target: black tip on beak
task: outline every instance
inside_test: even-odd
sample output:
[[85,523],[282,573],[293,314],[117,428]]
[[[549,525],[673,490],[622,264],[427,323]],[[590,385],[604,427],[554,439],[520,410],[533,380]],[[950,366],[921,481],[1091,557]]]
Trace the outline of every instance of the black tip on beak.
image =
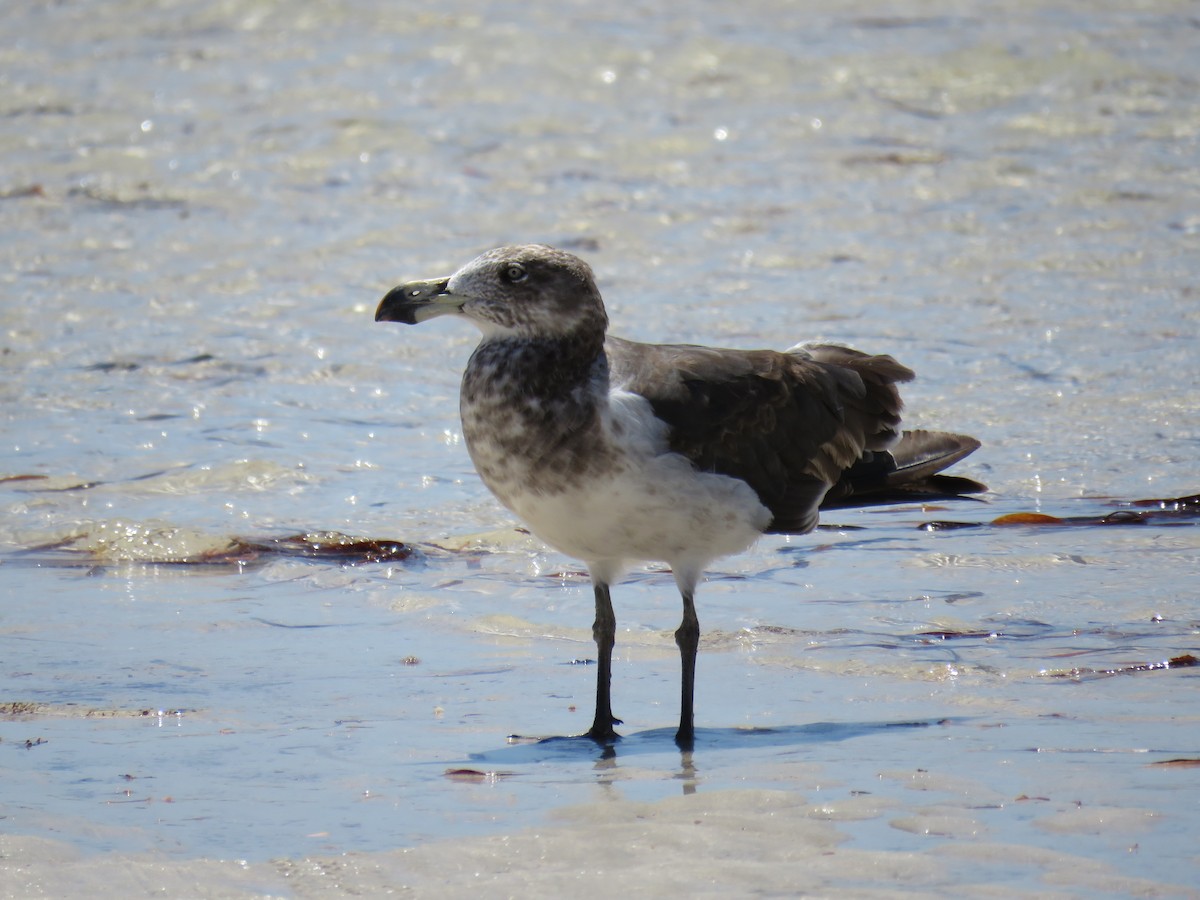
[[414,324],[440,314],[455,311],[454,305],[444,302],[449,299],[446,289],[449,279],[445,278],[407,283],[397,287],[388,292],[378,305],[375,315],[375,322],[398,322],[406,324]]

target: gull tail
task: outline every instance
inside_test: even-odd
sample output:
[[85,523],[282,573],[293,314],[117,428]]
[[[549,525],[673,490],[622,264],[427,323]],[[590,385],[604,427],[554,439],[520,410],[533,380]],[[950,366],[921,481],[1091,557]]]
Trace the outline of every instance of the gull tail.
[[943,470],[966,457],[980,446],[980,442],[968,436],[936,431],[914,430],[903,432],[899,440],[885,451],[868,451],[861,459],[845,470],[837,483],[829,490],[821,504],[822,509],[929,500],[955,499],[987,491],[986,485],[966,477],[942,474]]

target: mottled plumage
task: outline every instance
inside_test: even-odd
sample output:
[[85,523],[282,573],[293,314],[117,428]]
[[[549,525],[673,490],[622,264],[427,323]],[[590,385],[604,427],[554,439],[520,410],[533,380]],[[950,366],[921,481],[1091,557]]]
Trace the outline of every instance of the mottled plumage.
[[601,743],[616,740],[609,696],[611,654],[616,628],[608,587],[632,560],[664,561],[670,565],[683,599],[685,617],[676,635],[684,664],[678,741],[684,747],[693,741],[692,689],[699,630],[692,595],[705,566],[715,558],[743,551],[762,532],[804,533],[815,528],[822,502],[846,501],[867,491],[950,494],[983,490],[976,482],[936,474],[979,446],[972,438],[942,433],[899,431],[901,402],[895,385],[914,376],[894,359],[830,345],[797,346],[783,352],[726,350],[687,345],[651,345],[606,336],[607,316],[589,266],[571,254],[538,244],[495,249],[475,259],[449,278],[409,283],[392,290],[379,305],[375,319],[414,324],[444,313],[467,317],[483,331],[463,378],[460,402],[464,439],[479,474],[491,491],[545,542],[585,562],[593,579],[597,612],[594,630],[599,656],[596,715],[589,735]]

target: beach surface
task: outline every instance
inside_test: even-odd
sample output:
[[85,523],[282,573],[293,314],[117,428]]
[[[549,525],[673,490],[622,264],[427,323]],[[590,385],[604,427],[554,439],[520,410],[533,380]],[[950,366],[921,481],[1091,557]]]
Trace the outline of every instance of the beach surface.
[[[435,11],[364,2],[153,4],[120,1],[25,5],[8,11],[0,91],[0,416],[0,897],[500,896],[1200,897],[1200,818],[1200,532],[1194,495],[1200,492],[1200,19],[1182,2],[716,4],[442,3]],[[919,374],[906,389],[906,425],[971,433],[984,445],[956,470],[991,487],[980,501],[831,511],[808,537],[771,537],[711,568],[696,597],[701,626],[694,752],[676,749],[678,594],[662,566],[641,566],[612,591],[618,623],[613,699],[624,737],[609,754],[584,739],[594,693],[591,590],[582,566],[535,543],[485,491],[467,459],[457,415],[458,379],[477,335],[449,320],[413,330],[372,322],[379,297],[400,282],[448,273],[488,247],[536,240],[572,250],[594,267],[618,336],[757,349],[823,339],[894,356]]]

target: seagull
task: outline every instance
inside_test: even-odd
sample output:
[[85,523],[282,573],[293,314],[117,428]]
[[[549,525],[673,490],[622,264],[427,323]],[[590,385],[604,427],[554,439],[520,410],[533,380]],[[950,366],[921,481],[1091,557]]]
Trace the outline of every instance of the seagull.
[[442,315],[466,319],[482,332],[463,375],[460,396],[462,431],[472,462],[488,489],[544,543],[586,564],[596,598],[593,633],[598,655],[595,716],[587,737],[609,748],[619,739],[611,704],[611,662],[617,626],[609,588],[635,561],[667,563],[682,597],[683,617],[675,636],[682,663],[680,718],[675,743],[685,751],[694,745],[694,678],[700,630],[694,599],[697,584],[711,561],[743,551],[763,533],[804,534],[816,528],[821,506],[953,496],[987,490],[970,479],[937,474],[979,447],[974,438],[941,432],[901,431],[898,383],[909,381],[914,373],[888,355],[872,355],[833,344],[800,344],[784,351],[721,349],[693,345],[640,343],[608,335],[605,308],[590,265],[566,251],[535,244],[492,249],[449,276],[405,283],[389,291],[378,305],[375,321],[417,324]]

